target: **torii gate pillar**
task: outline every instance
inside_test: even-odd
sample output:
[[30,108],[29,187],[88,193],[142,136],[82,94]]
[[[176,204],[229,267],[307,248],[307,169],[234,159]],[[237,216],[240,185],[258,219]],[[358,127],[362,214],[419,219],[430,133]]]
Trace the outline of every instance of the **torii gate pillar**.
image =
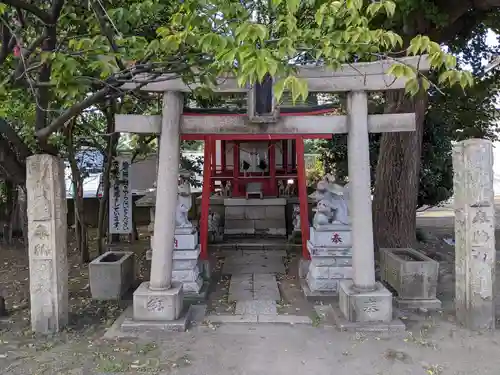
[[180,316],[183,304],[183,296],[182,283],[171,283],[174,245],[174,236],[176,224],[175,218],[178,194],[178,187],[177,182],[179,173],[180,151],[180,125],[183,106],[183,95],[179,92],[168,91],[164,93],[161,126],[161,135],[159,151],[159,165],[157,178],[156,207],[150,281],[142,283],[133,295],[133,311],[134,321],[176,321]]

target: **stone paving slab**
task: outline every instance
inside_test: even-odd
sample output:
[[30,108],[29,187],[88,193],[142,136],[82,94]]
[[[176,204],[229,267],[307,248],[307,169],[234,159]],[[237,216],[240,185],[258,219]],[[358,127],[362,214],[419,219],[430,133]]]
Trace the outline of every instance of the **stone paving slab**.
[[223,314],[219,315],[208,315],[205,319],[205,321],[213,323],[223,323],[227,324],[240,323],[244,323],[248,324],[255,323],[283,324],[295,325],[296,324],[312,325],[312,321],[309,317],[305,316],[281,315],[268,315],[264,314],[258,315],[253,315],[249,314],[243,315],[232,315]]
[[235,274],[231,277],[229,289],[229,294],[228,301],[231,302],[236,301],[240,301],[253,300],[253,280],[252,274]]
[[266,273],[285,273],[285,269],[282,257],[267,257],[259,254],[255,254],[239,258],[237,257],[230,257],[226,258],[222,271],[222,274],[243,274]]
[[255,256],[255,255],[271,257],[284,257],[287,255],[286,250],[242,250],[242,255],[245,256]]
[[291,315],[258,315],[258,322],[261,323],[290,324],[292,325],[296,324],[303,324],[312,325],[312,321],[309,317],[305,316]]
[[246,314],[244,315],[208,315],[205,320],[209,322],[216,323],[258,323],[258,319],[257,315]]
[[240,301],[236,302],[235,315],[277,315],[277,306],[276,301],[272,300],[254,300],[252,301]]
[[405,325],[400,319],[394,319],[390,322],[351,322],[345,318],[338,305],[332,304],[326,307],[322,306],[315,306],[318,316],[326,321],[328,325],[335,325],[339,331],[362,332],[386,332],[390,333],[403,332],[407,329]]
[[253,274],[253,280],[254,300],[269,300],[280,301],[281,298],[277,283],[276,276],[272,274]]

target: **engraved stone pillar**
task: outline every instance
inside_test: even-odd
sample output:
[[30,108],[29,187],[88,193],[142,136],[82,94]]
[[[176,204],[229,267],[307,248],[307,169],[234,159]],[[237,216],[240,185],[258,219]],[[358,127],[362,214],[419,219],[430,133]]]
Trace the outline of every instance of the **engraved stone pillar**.
[[143,282],[134,293],[134,320],[141,321],[164,321],[175,320],[180,316],[183,297],[182,283],[171,283],[172,275],[174,244],[174,238],[176,223],[176,211],[178,195],[178,183],[180,155],[180,124],[183,105],[183,97],[181,93],[173,92],[164,92],[163,102],[161,139],[157,180],[155,214],[153,245],[150,282]]
[[43,333],[52,333],[60,331],[68,322],[68,277],[67,254],[67,211],[64,178],[64,166],[59,158],[49,155],[32,155],[27,160],[27,193],[29,256],[31,311],[31,322],[33,331]]
[[455,225],[456,249],[456,294],[455,301],[456,313],[458,321],[469,329],[479,330],[486,329],[495,329],[495,314],[494,293],[496,256],[495,247],[495,218],[493,180],[493,161],[492,144],[489,140],[477,139],[471,139],[459,143],[454,147],[453,154],[454,182]]

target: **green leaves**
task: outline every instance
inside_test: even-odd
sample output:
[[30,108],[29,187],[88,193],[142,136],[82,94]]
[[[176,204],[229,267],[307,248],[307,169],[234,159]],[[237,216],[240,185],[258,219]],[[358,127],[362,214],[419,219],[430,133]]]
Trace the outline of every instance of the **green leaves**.
[[276,101],[280,100],[285,90],[289,90],[291,94],[293,102],[296,102],[300,97],[302,100],[306,100],[308,91],[307,85],[307,81],[298,78],[294,76],[290,76],[279,80],[275,83],[274,90],[274,94]]

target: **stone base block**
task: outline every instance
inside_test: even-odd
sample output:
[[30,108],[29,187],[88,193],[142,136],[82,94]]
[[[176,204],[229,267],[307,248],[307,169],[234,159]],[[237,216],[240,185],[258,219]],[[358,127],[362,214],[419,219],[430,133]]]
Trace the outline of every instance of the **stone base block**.
[[192,249],[174,250],[173,257],[174,260],[191,260],[198,259],[199,255],[201,251],[199,244],[198,246]]
[[202,275],[198,275],[198,278],[193,281],[182,282],[184,294],[186,295],[189,294],[199,294],[201,289],[203,285],[203,280],[201,276]]
[[316,245],[310,241],[307,242],[307,247],[311,257],[326,257],[335,258],[339,257],[350,258],[352,257],[352,248],[348,247],[321,247]]
[[403,332],[407,329],[405,325],[400,319],[394,319],[387,322],[354,322],[347,320],[340,308],[335,304],[332,305],[328,306],[327,319],[331,321],[340,331],[347,331],[369,333],[396,333]]
[[430,310],[440,310],[442,307],[442,302],[438,299],[428,299],[424,300],[408,299],[396,298],[396,303],[399,309],[417,309],[422,308]]
[[358,291],[353,288],[354,284],[352,280],[342,280],[339,284],[339,306],[345,318],[352,322],[361,322],[365,323],[372,322],[385,322],[387,323],[392,321],[392,293],[379,282],[376,283],[376,290],[368,292],[364,292]]
[[191,270],[196,267],[198,263],[198,259],[187,259],[185,260],[173,260],[173,270]]
[[327,291],[312,291],[309,287],[307,280],[301,279],[300,281],[302,290],[307,300],[313,302],[317,302],[319,301],[327,303],[331,302],[333,300],[337,301],[338,297],[338,291],[331,292]]
[[309,272],[306,279],[309,289],[314,292],[324,292],[337,293],[339,289],[339,279],[319,279],[312,277]]
[[200,273],[198,266],[197,265],[194,269],[186,270],[173,270],[172,273],[172,280],[176,282],[181,282],[183,283],[196,281],[199,277]]
[[195,233],[183,234],[175,234],[174,241],[174,247],[175,249],[184,250],[196,249],[198,245],[198,234],[196,231]]
[[323,279],[351,279],[353,276],[353,267],[330,267],[326,266],[320,267],[316,266],[311,263],[309,267],[309,273],[312,278]]
[[133,306],[129,306],[106,332],[103,337],[105,339],[113,339],[131,337],[141,337],[160,334],[167,332],[183,332],[187,330],[192,320],[194,320],[195,310],[195,306],[190,306],[185,309],[178,319],[170,321],[141,321],[133,319]]
[[142,282],[133,295],[133,321],[173,321],[179,319],[182,311],[183,301],[183,288],[181,283],[173,282],[170,289],[164,290],[151,290],[149,287],[149,282]]
[[204,282],[201,287],[198,291],[197,293],[192,292],[188,292],[184,293],[184,304],[197,304],[204,303],[207,299],[210,286],[209,282]]
[[347,225],[340,225],[329,225],[322,227],[310,227],[310,240],[315,246],[322,247],[352,247],[352,238],[351,227]]

